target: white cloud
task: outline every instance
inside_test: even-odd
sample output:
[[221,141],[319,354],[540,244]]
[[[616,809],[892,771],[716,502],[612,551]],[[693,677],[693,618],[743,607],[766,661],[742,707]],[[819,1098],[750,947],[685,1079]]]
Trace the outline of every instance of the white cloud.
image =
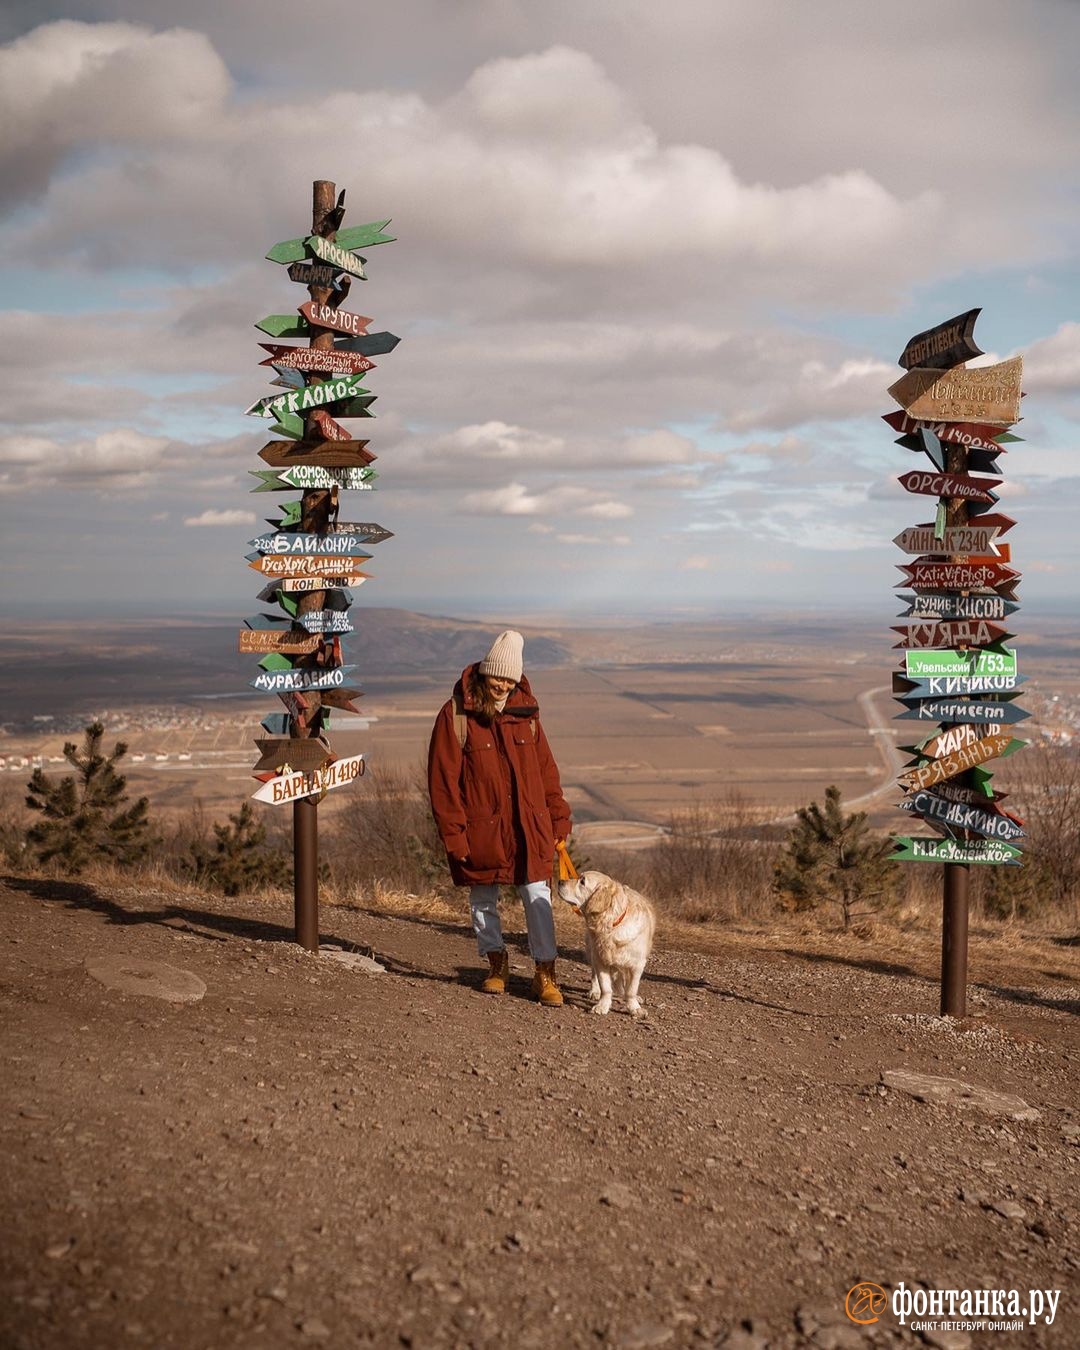
[[1080,392],[1080,323],[1070,321],[1061,324],[1054,334],[1033,343],[1024,353],[1024,390]]
[[187,527],[206,527],[235,526],[251,524],[255,522],[256,518],[254,512],[235,509],[218,509],[208,508],[198,515],[184,518],[183,524]]
[[579,508],[577,515],[600,520],[607,520],[626,519],[634,514],[633,508],[624,503],[612,500],[606,500]]
[[118,428],[90,438],[60,442],[42,436],[11,435],[0,438],[0,484],[9,492],[62,484],[69,487],[126,492],[146,487],[152,482],[170,443],[167,438],[147,436],[130,428]]

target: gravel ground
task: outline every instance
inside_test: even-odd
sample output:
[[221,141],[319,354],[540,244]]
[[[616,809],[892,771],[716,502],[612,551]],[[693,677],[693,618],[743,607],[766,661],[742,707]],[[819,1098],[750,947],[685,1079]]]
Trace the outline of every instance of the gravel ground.
[[[1080,1346],[1077,1296],[1080,1136],[1077,958],[1068,948],[973,960],[973,1021],[957,1025],[938,1019],[932,961],[871,943],[725,936],[662,932],[644,986],[649,1020],[591,1016],[579,948],[560,964],[568,1006],[544,1011],[528,999],[529,962],[515,950],[510,996],[482,996],[472,940],[460,924],[323,906],[322,942],[375,953],[386,973],[364,973],[292,945],[290,905],[7,878],[0,908],[0,994],[5,1062],[0,1345],[28,1350],[130,1347],[667,1347],[1054,1346]],[[1005,1333],[901,1330],[891,1312],[863,1328],[844,1315],[845,1294],[860,1280],[917,1288],[1061,1290],[1055,1324]],[[880,1083],[890,1069],[954,1078],[1024,1098],[1041,1118],[923,1102]],[[205,997],[182,1004],[108,988],[86,968],[105,957],[169,963],[206,983]]]

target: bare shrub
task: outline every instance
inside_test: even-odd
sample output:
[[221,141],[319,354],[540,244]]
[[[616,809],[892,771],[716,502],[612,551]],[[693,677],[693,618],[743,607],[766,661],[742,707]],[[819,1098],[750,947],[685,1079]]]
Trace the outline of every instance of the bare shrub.
[[9,781],[0,786],[0,857],[8,867],[22,867],[27,861],[25,836],[30,823],[30,813],[25,804],[25,791],[21,786]]
[[596,866],[649,896],[664,911],[687,922],[700,923],[758,918],[767,911],[777,845],[758,828],[755,809],[736,791],[717,801],[698,801],[670,816],[664,835],[647,850],[619,852],[595,846]]
[[334,883],[341,890],[353,887],[372,892],[377,884],[385,890],[417,894],[432,891],[445,894],[452,888],[444,850],[428,804],[425,766],[419,765],[411,773],[377,764],[367,770],[359,789],[336,820],[324,851]]
[[1026,832],[1022,867],[993,867],[984,884],[986,911],[999,918],[1029,917],[1057,908],[1080,918],[1080,748],[1041,741],[1029,745],[1009,763],[1007,809],[1022,817]]

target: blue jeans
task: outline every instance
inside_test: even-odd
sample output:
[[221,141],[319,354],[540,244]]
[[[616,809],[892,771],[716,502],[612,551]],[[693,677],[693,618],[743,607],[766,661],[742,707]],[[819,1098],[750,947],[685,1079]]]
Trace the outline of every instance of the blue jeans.
[[[537,881],[516,886],[524,907],[530,954],[537,963],[556,960],[557,952],[550,888],[547,881]],[[492,884],[471,887],[469,897],[473,928],[477,938],[480,956],[502,949],[504,945],[497,904],[500,886]]]

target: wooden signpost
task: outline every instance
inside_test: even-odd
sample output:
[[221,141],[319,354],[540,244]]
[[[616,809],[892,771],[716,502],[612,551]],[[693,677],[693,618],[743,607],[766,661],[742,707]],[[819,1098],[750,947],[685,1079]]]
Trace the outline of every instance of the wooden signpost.
[[894,860],[944,864],[941,989],[941,1014],[960,1018],[966,1014],[968,875],[970,865],[1019,865],[1023,824],[994,805],[1003,797],[989,786],[991,771],[984,766],[1023,747],[1007,728],[1029,715],[1011,701],[1024,678],[1017,673],[1016,653],[1002,644],[1010,637],[1000,623],[1018,608],[1012,593],[1021,575],[1010,566],[1010,547],[997,541],[1016,522],[993,510],[1000,478],[972,478],[970,472],[999,473],[997,461],[1005,446],[1020,440],[1007,429],[1019,419],[1023,360],[1019,356],[993,366],[969,367],[962,363],[982,353],[972,340],[977,308],[911,337],[898,362],[907,372],[888,389],[903,411],[883,415],[905,448],[926,452],[935,468],[910,472],[898,480],[910,492],[939,497],[937,520],[902,531],[893,542],[916,559],[899,567],[914,595],[904,597],[906,623],[893,629],[902,636],[903,670],[893,675],[893,691],[904,707],[899,719],[936,724],[938,729],[916,748],[916,759],[897,779],[906,796],[900,807],[948,837],[896,836]]
[[[250,540],[249,566],[271,581],[259,598],[286,611],[283,615],[258,615],[248,620],[238,639],[240,650],[261,656],[259,673],[249,682],[253,688],[278,695],[286,711],[263,719],[270,738],[256,740],[261,755],[252,772],[263,782],[253,796],[259,801],[293,806],[296,941],[310,950],[318,950],[318,800],[328,791],[355,781],[365,770],[362,754],[338,760],[323,735],[332,708],[356,714],[360,690],[345,684],[356,664],[343,664],[340,635],[353,631],[347,611],[353,600],[342,588],[368,579],[359,566],[372,557],[368,545],[392,537],[381,525],[338,522],[338,490],[372,490],[374,454],[341,421],[370,416],[374,397],[359,381],[375,367],[371,356],[392,350],[399,340],[391,334],[366,334],[371,319],[339,309],[330,299],[344,300],[353,278],[366,279],[365,262],[356,251],[390,241],[385,220],[342,230],[345,194],[325,180],[314,182],[311,233],[275,245],[266,257],[287,266],[290,281],[308,286],[309,298],[294,314],[271,314],[255,325],[273,341],[260,344],[269,355],[259,363],[272,369],[285,392],[266,394],[246,410],[252,415],[275,419],[274,431],[284,438],[264,445],[259,456],[270,469],[253,471],[259,492],[301,489],[301,499],[284,504],[269,533]],[[308,339],[308,347],[282,346],[277,339]]]

